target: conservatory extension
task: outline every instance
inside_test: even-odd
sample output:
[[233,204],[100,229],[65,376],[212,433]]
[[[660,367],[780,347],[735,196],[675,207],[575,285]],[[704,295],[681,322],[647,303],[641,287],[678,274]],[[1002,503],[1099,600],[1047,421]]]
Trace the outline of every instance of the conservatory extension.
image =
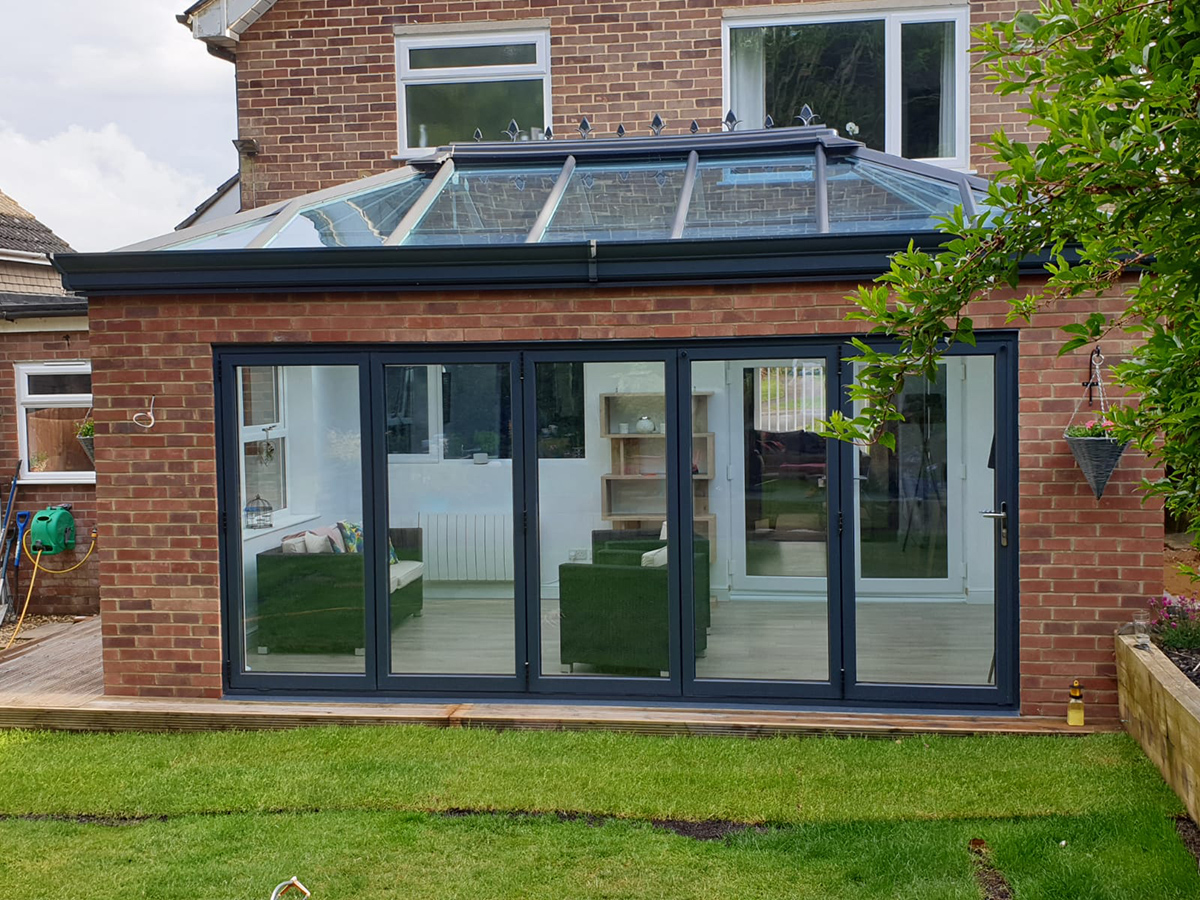
[[[113,653],[108,684],[117,692],[350,694],[421,696],[558,696],[1015,708],[1020,700],[1017,501],[1019,331],[982,316],[976,347],[955,347],[932,380],[905,383],[894,451],[823,441],[817,425],[844,401],[855,371],[844,296],[911,241],[936,247],[938,218],[973,212],[987,185],[971,176],[882,154],[812,127],[712,135],[455,145],[390,172],[109,253],[59,257],[69,285],[92,299],[100,516],[120,520],[152,493],[184,533],[221,552],[183,581],[152,577],[130,598],[113,579],[111,610],[191,610],[222,636],[185,671],[165,655],[150,675]],[[132,560],[171,560],[167,525],[122,551]],[[164,435],[127,427],[128,411],[155,394]],[[155,447],[179,447],[200,499],[156,461]]]

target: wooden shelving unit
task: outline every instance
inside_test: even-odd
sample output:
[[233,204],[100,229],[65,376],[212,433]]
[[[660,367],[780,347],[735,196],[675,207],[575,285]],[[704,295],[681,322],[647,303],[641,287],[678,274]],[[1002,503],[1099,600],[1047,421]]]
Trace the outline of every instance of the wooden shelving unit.
[[[609,441],[611,450],[610,471],[601,478],[601,517],[618,528],[647,529],[660,527],[666,515],[666,435],[664,431],[665,397],[661,394],[639,393],[612,393],[600,395],[601,436]],[[696,392],[692,398],[692,478],[695,527],[711,542],[716,540],[716,520],[709,507],[710,484],[714,476],[715,434],[708,430],[708,402],[713,394]],[[639,421],[645,429],[647,420],[653,425],[654,431],[638,431]]]

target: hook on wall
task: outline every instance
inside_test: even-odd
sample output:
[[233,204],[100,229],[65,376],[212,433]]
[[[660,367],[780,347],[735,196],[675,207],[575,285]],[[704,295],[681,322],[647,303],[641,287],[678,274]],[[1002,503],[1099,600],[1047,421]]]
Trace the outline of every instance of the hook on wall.
[[156,421],[154,411],[156,396],[152,394],[148,410],[144,412],[140,412],[136,413],[131,417],[133,422],[140,427],[147,430],[151,429],[154,425]]
[[1093,392],[1095,388],[1100,387],[1100,371],[1105,361],[1105,358],[1102,353],[1098,344],[1092,351],[1089,358],[1088,379],[1080,385],[1087,389],[1088,404],[1090,408],[1094,403]]

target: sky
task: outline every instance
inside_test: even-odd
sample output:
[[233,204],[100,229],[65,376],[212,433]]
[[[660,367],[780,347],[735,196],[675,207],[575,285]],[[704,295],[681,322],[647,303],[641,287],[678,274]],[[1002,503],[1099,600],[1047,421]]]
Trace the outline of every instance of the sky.
[[175,18],[191,0],[3,0],[4,53],[0,55],[0,188],[78,251],[106,251],[170,231],[237,169],[234,65],[210,55]]

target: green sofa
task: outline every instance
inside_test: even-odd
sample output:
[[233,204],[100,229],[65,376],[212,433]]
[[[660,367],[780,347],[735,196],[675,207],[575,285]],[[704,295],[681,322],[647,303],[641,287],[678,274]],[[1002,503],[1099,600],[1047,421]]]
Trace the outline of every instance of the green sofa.
[[[566,665],[587,664],[607,674],[654,675],[669,669],[668,567],[642,567],[642,554],[667,545],[655,532],[627,531],[598,531],[593,533],[593,563],[565,563],[559,566],[560,596],[560,662]],[[694,542],[693,564],[696,655],[705,653],[710,619],[709,544],[698,536]]]
[[[249,623],[257,627],[251,640],[254,646],[267,648],[270,653],[351,654],[365,645],[364,580],[364,556],[360,554],[285,554],[277,547],[257,554],[258,612]],[[390,621],[393,628],[410,616],[420,615],[423,605],[423,577],[418,577],[389,595]],[[389,530],[389,537],[399,559],[421,561],[421,528],[396,528]]]

